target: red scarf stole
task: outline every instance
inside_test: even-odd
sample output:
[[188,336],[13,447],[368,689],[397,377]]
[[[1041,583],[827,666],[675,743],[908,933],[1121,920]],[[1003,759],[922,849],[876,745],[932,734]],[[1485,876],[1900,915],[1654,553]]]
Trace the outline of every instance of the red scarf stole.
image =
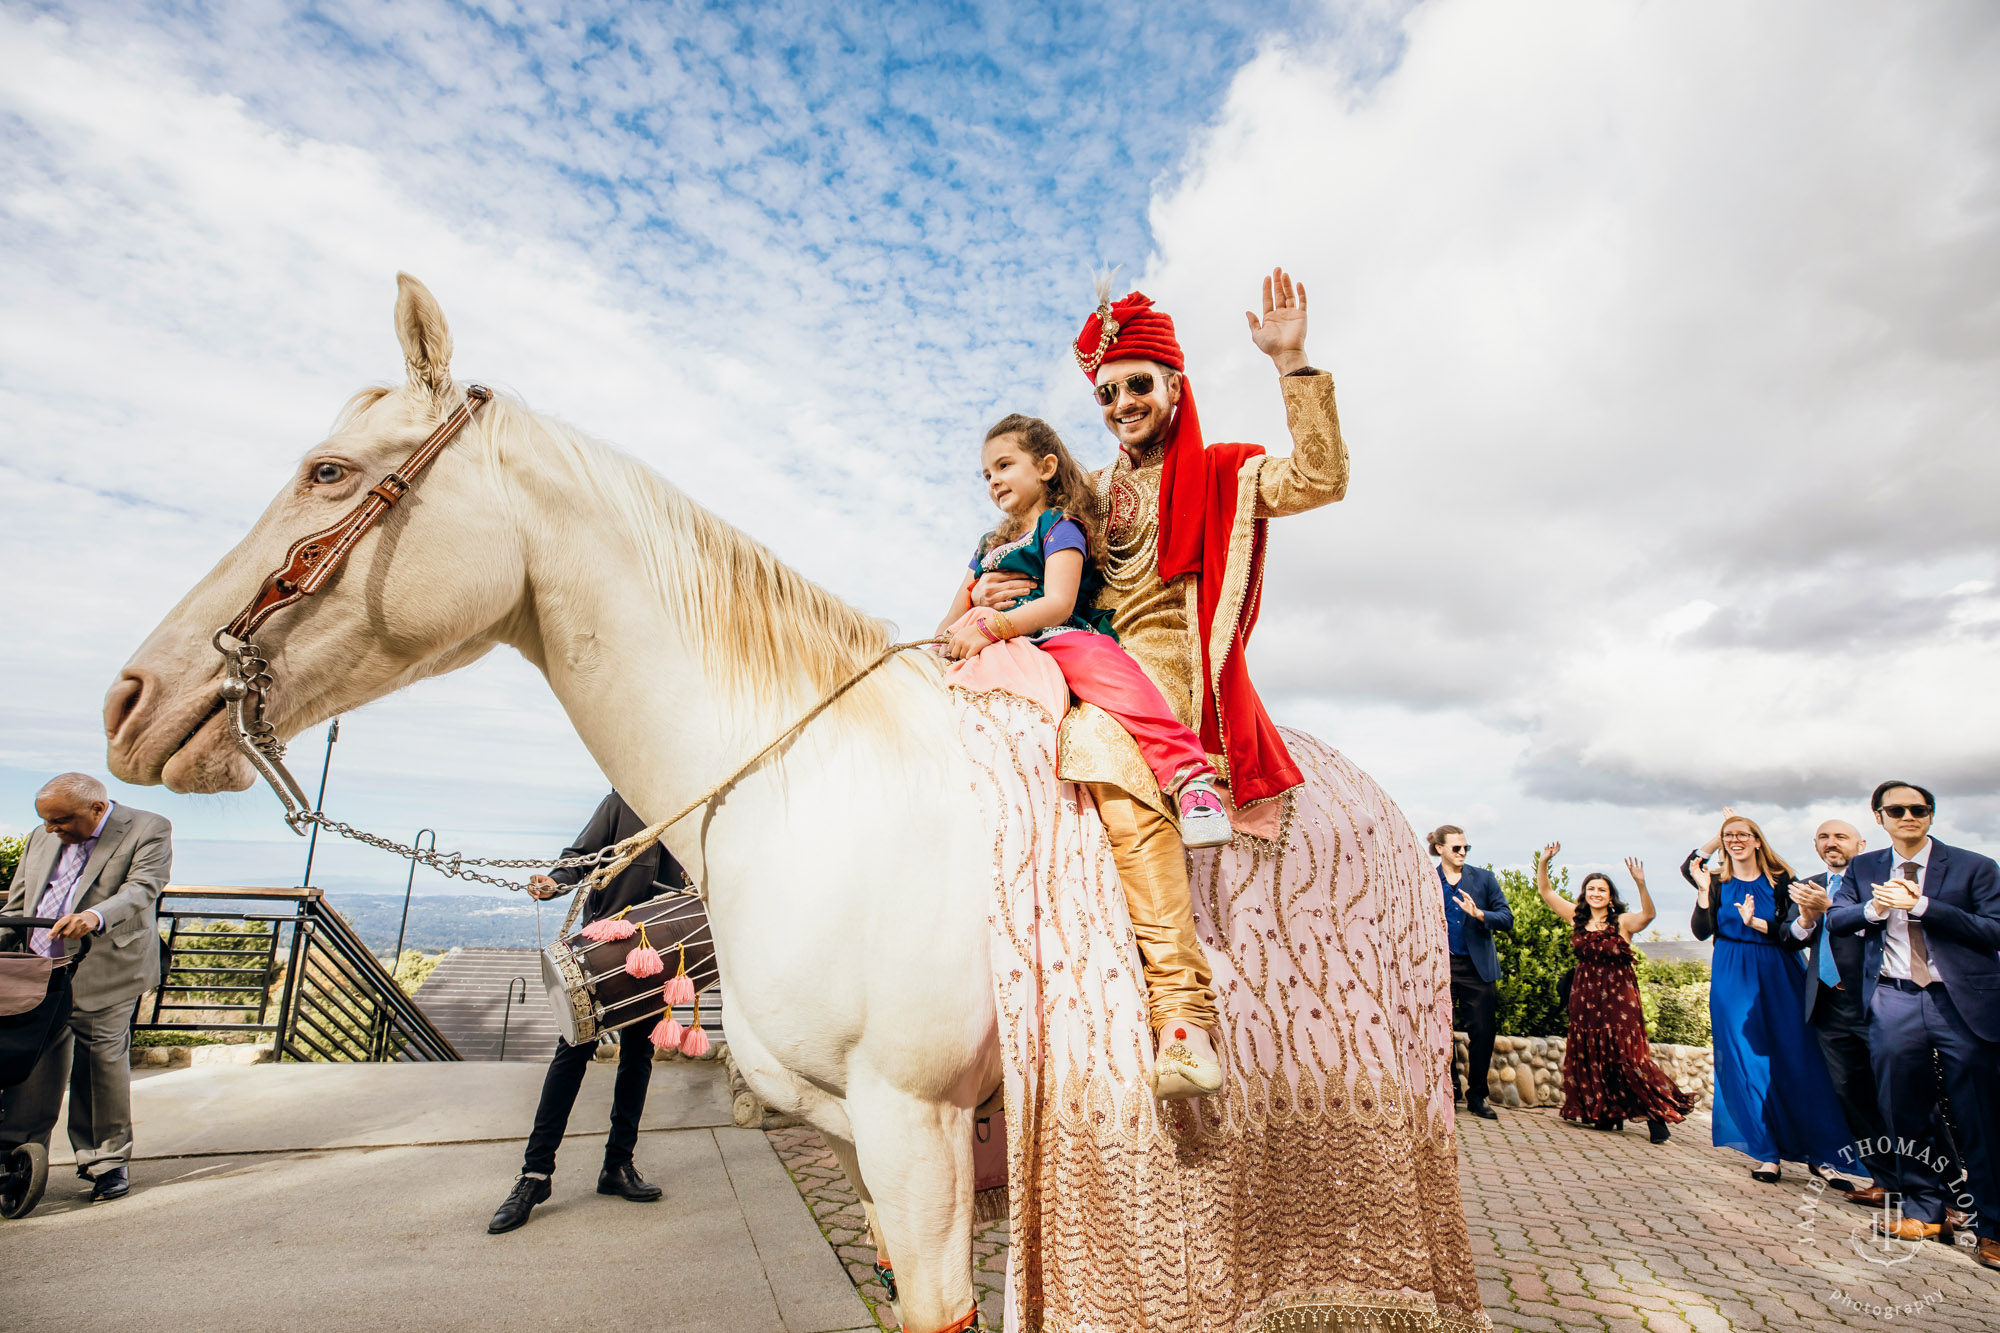
[[[1243,516],[1251,526],[1246,568],[1230,571],[1231,544],[1238,525],[1239,475],[1245,462],[1266,452],[1261,446],[1241,443],[1204,444],[1191,382],[1183,375],[1181,401],[1166,444],[1159,491],[1158,572],[1165,582],[1189,573],[1196,576],[1203,709],[1199,732],[1206,750],[1227,757],[1232,798],[1239,807],[1272,798],[1304,781],[1250,680],[1244,653],[1260,609],[1266,520]],[[1243,580],[1240,605],[1220,663],[1211,660],[1214,621],[1232,584],[1232,571]]]

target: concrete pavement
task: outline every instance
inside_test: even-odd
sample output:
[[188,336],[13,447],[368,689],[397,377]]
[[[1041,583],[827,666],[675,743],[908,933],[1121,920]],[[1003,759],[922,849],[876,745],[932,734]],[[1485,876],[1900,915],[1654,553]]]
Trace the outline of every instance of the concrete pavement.
[[485,1222],[513,1184],[539,1087],[540,1069],[511,1064],[200,1067],[143,1078],[133,1086],[140,1150],[129,1198],[95,1206],[67,1166],[52,1170],[49,1194],[31,1217],[0,1224],[0,1326],[14,1333],[111,1329],[414,1330],[582,1328],[820,1333],[877,1327],[762,1132],[731,1128],[725,1071],[711,1062],[657,1064],[636,1158],[642,1172],[668,1190],[660,1204],[634,1204],[594,1193],[615,1066],[600,1062],[588,1072],[549,1200],[520,1231],[489,1237]]

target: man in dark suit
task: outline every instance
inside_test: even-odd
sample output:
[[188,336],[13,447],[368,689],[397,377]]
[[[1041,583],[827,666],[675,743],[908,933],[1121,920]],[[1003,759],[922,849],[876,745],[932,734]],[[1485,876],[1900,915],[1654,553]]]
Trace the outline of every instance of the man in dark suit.
[[[1928,836],[1937,804],[1927,789],[1899,780],[1878,785],[1870,803],[1892,846],[1854,858],[1827,914],[1834,935],[1861,934],[1864,944],[1861,977],[1879,1105],[1890,1135],[1914,1144],[1916,1152],[1896,1155],[1876,1177],[1903,1194],[1902,1216],[1889,1215],[1875,1225],[1885,1234],[1906,1240],[1952,1240],[1946,1209],[1952,1202],[1976,1214],[1979,1262],[2000,1270],[2000,1167],[1992,1140],[2000,1113],[2000,903],[2000,869],[1991,858],[1939,842]],[[1945,1166],[1941,1178],[1931,1170],[1952,1154],[1935,1129],[1939,1071],[1959,1125],[1962,1162]]]
[[[1876,1082],[1868,1048],[1868,1016],[1862,1001],[1863,936],[1857,934],[1835,935],[1828,932],[1825,915],[1853,860],[1867,845],[1856,828],[1843,820],[1822,822],[1815,835],[1815,849],[1828,870],[1792,883],[1789,903],[1779,907],[1791,917],[1772,932],[1782,946],[1805,955],[1804,1016],[1814,1030],[1853,1143],[1872,1144],[1887,1132],[1876,1098]],[[1847,1191],[1849,1200],[1864,1206],[1881,1207],[1887,1194],[1878,1182]],[[1865,1170],[1867,1163],[1856,1161],[1854,1167]]]
[[[1468,1077],[1463,1092],[1469,1114],[1487,1119],[1498,1119],[1486,1097],[1497,1025],[1499,962],[1491,934],[1511,930],[1513,919],[1503,891],[1489,870],[1464,864],[1471,846],[1459,826],[1443,825],[1429,835],[1429,849],[1437,860],[1447,928],[1453,1006],[1468,1035]],[[1455,1063],[1453,1067],[1455,1098],[1461,1095]]]
[[[490,1233],[508,1232],[525,1224],[535,1206],[549,1198],[556,1154],[586,1071],[595,1055],[595,1041],[573,1046],[560,1039],[546,1075],[534,1125],[526,1145],[522,1175],[489,1224]],[[600,1194],[613,1194],[635,1202],[653,1202],[663,1196],[662,1188],[644,1181],[632,1162],[651,1072],[654,1049],[644,1033],[635,1027],[619,1033],[619,1065],[614,1086],[610,1131],[597,1187]],[[680,864],[657,842],[589,899],[581,916],[585,925],[682,887],[687,881]],[[615,791],[605,796],[573,845],[564,850],[559,860],[593,853],[641,832],[646,824]],[[539,900],[551,899],[570,891],[588,871],[562,867],[549,876],[531,876],[530,893]]]
[[131,1147],[130,1046],[133,1019],[140,994],[159,983],[157,901],[172,869],[171,827],[165,817],[112,802],[102,782],[84,773],[66,773],[48,782],[35,797],[40,826],[31,833],[0,914],[54,919],[53,928],[0,932],[0,948],[25,949],[57,958],[74,951],[73,943],[89,937],[89,947],[73,978],[71,1019],[23,1084],[0,1093],[0,1154],[25,1141],[49,1144],[66,1086],[70,1103],[68,1131],[80,1175],[92,1180],[92,1202],[118,1199],[128,1194]]

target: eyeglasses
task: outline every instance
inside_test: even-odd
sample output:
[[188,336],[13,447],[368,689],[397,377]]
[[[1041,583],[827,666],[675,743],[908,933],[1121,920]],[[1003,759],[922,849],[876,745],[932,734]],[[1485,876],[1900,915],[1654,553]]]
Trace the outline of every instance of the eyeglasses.
[[1733,841],[1748,840],[1754,836],[1747,832],[1737,831],[1724,834],[1723,841]]
[[1897,804],[1881,806],[1881,812],[1892,818],[1899,819],[1906,817],[1921,819],[1931,817],[1934,808],[1927,804],[1917,804],[1905,805]]
[[1116,400],[1121,387],[1136,398],[1142,398],[1151,393],[1155,386],[1156,376],[1149,372],[1140,372],[1120,380],[1108,381],[1094,388],[1095,396],[1100,405],[1108,406]]

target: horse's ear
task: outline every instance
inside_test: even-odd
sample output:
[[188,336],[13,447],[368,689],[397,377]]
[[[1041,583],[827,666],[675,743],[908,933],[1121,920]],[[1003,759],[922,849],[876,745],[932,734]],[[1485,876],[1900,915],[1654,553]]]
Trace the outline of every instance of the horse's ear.
[[452,341],[444,315],[435,297],[423,283],[407,273],[399,273],[395,323],[405,360],[411,387],[426,392],[438,400],[448,397],[451,387],[450,363],[452,352]]

